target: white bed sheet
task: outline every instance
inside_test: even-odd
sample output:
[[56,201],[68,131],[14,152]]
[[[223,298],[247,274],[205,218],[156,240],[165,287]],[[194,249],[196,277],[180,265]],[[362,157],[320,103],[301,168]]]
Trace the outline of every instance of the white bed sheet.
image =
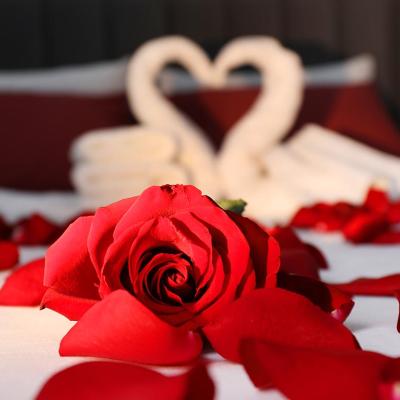
[[[58,353],[58,345],[61,338],[73,324],[65,318],[49,310],[40,311],[35,308],[9,307],[0,307],[0,398],[23,400],[32,399],[47,379],[56,372],[68,366],[87,360],[82,358],[60,357]],[[327,257],[332,269],[323,272],[323,278],[331,282],[337,282],[364,276],[378,277],[400,271],[400,246],[376,246],[368,245],[354,246],[344,242],[339,235],[327,235],[305,232],[300,232],[303,238],[317,245]],[[363,348],[394,356],[400,356],[400,336],[396,330],[398,307],[397,300],[390,298],[366,297],[355,297],[356,305],[346,324],[355,334]],[[39,211],[57,221],[62,221],[76,215],[81,209],[78,199],[73,194],[31,194],[0,190],[0,213],[12,221],[35,211]],[[280,399],[285,398],[276,391],[261,392],[253,387],[241,366],[222,361],[211,364],[210,373],[216,382],[217,392],[217,399],[229,400],[242,399]],[[45,247],[22,247],[21,251],[23,263],[44,254]],[[5,278],[8,273],[0,273],[0,285]],[[174,369],[167,372],[173,373]]]

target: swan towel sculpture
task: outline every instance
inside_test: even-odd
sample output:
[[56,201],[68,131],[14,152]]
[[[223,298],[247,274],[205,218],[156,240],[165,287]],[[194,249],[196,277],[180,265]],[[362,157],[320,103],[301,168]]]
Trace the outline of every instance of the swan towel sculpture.
[[[86,206],[95,206],[137,193],[150,184],[175,183],[193,183],[212,197],[244,198],[248,202],[247,213],[261,220],[283,222],[300,206],[312,201],[340,199],[358,201],[370,185],[383,178],[392,187],[400,187],[400,160],[314,125],[306,126],[287,143],[280,143],[294,122],[302,101],[304,81],[302,65],[297,55],[279,44],[275,39],[261,36],[239,38],[227,44],[220,52],[213,64],[197,45],[185,38],[173,36],[153,40],[140,47],[130,60],[127,72],[127,92],[131,109],[142,125],[135,127],[117,128],[89,133],[77,140],[72,149],[72,157],[75,163],[72,175],[74,183],[86,201]],[[157,84],[157,79],[165,65],[174,61],[182,65],[203,85],[216,88],[224,85],[231,70],[245,64],[254,66],[261,74],[261,89],[259,97],[250,109],[227,134],[220,153],[216,155],[202,130],[183,115],[161,94]]]

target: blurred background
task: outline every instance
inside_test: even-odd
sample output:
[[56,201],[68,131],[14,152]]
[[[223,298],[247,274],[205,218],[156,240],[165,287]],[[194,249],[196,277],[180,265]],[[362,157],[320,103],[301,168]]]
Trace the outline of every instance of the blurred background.
[[[285,136],[289,137],[306,123],[312,122],[391,155],[400,156],[399,118],[400,114],[400,28],[398,21],[400,2],[393,0],[0,0],[0,187],[5,190],[42,191],[69,191],[73,188],[70,177],[70,145],[82,133],[96,129],[134,124],[136,120],[128,105],[125,88],[125,76],[128,59],[140,45],[151,39],[168,35],[183,35],[195,41],[213,58],[222,46],[233,38],[245,35],[268,35],[277,38],[287,47],[298,53],[305,67],[306,83],[303,100],[296,121]],[[251,68],[241,67],[239,78],[229,86],[219,90],[199,88],[179,67],[173,66],[164,71],[159,80],[162,90],[172,103],[201,127],[218,150],[226,132],[245,114],[258,95],[260,80]],[[8,211],[12,208],[7,192],[3,197],[3,209]]]

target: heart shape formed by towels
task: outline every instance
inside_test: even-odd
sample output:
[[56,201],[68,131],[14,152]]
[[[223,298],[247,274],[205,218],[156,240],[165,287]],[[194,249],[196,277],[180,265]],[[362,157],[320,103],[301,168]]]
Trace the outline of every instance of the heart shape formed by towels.
[[262,36],[253,36],[236,39],[224,46],[213,63],[196,43],[186,38],[178,36],[171,36],[150,41],[145,44],[132,56],[128,70],[127,83],[127,90],[132,112],[138,117],[139,122],[163,129],[168,129],[201,132],[200,128],[191,121],[170,102],[166,98],[157,86],[157,79],[165,66],[171,63],[179,63],[204,87],[221,89],[226,83],[230,71],[244,65],[251,65],[260,72],[262,80],[262,89],[260,95],[244,116],[229,131],[229,135],[241,130],[251,123],[252,129],[256,127],[266,130],[269,135],[263,135],[263,140],[269,141],[260,148],[257,140],[253,142],[257,151],[263,151],[271,144],[276,143],[284,136],[296,117],[301,103],[303,90],[303,71],[298,55],[284,48],[273,38]]
[[[262,160],[266,152],[278,144],[294,122],[301,104],[303,91],[303,71],[300,60],[296,54],[284,48],[273,38],[262,36],[245,37],[234,40],[223,47],[213,64],[198,45],[186,38],[175,36],[152,40],[137,50],[131,59],[128,69],[127,85],[129,101],[132,111],[140,122],[158,128],[174,132],[181,141],[182,161],[193,172],[194,182],[211,193],[215,193],[213,186],[223,184],[226,196],[240,196],[252,192],[242,189],[246,186],[254,188],[259,186],[261,180],[265,179],[265,167]],[[181,64],[203,85],[214,88],[222,88],[231,70],[244,65],[252,65],[260,72],[262,80],[261,92],[253,105],[248,111],[228,132],[218,155],[213,154],[213,150],[203,131],[168,101],[157,86],[157,78],[164,67],[172,62]],[[219,181],[214,180],[218,175]]]
[[[225,46],[212,63],[202,49],[189,39],[173,36],[153,40],[140,47],[130,59],[127,74],[127,94],[132,111],[141,124],[137,127],[124,127],[120,133],[121,140],[113,139],[113,145],[105,143],[105,138],[110,132],[95,132],[90,142],[82,138],[75,148],[75,154],[81,154],[80,161],[74,169],[73,179],[80,192],[94,204],[97,197],[101,203],[105,200],[128,195],[126,191],[136,192],[139,186],[158,184],[164,180],[168,183],[191,183],[215,199],[222,196],[251,198],[252,194],[245,187],[257,187],[260,180],[265,178],[262,159],[266,151],[280,141],[294,121],[301,103],[303,83],[303,71],[297,55],[284,48],[274,39],[267,37],[246,37],[235,40]],[[214,150],[205,133],[165,98],[157,85],[157,79],[163,68],[169,63],[180,63],[203,86],[222,89],[231,70],[245,64],[252,65],[259,70],[262,78],[262,90],[252,107],[229,132],[218,155]],[[152,171],[148,165],[138,165],[138,160],[121,157],[121,147],[128,145],[124,142],[132,134],[138,135],[138,128],[153,130],[156,138],[157,133],[170,137],[175,156],[155,164]],[[107,154],[114,152],[114,163],[104,167],[98,157],[105,161],[105,156],[100,154],[95,142],[101,142]],[[171,176],[178,177],[182,177],[171,182]],[[144,173],[141,185],[137,181]],[[96,156],[90,155],[91,150]]]

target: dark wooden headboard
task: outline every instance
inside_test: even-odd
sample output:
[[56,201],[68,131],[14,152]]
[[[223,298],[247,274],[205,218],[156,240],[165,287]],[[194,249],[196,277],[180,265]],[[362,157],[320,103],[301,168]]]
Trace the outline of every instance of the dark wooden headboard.
[[0,69],[25,69],[81,63],[114,58],[132,52],[136,47],[147,39],[167,34],[177,33],[186,35],[202,43],[227,40],[236,36],[248,34],[266,34],[275,36],[286,42],[313,42],[347,55],[369,52],[375,55],[378,61],[380,88],[400,106],[400,0],[395,0],[0,0]]

